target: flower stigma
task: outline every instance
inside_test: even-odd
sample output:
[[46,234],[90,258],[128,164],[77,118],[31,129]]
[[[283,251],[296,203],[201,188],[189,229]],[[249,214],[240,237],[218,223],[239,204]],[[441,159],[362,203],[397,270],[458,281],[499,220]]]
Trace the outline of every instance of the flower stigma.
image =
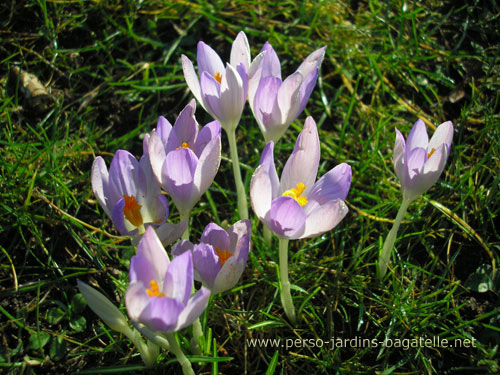
[[175,150],[180,150],[181,148],[183,149],[187,149],[187,148],[191,149],[189,143],[185,142],[182,142],[182,145],[176,148],[178,149]]
[[213,76],[214,79],[220,84],[221,84],[222,77],[220,73],[219,72],[215,72]]
[[136,227],[139,227],[143,225],[143,218],[140,210],[143,205],[139,205],[135,197],[132,194],[131,196],[123,195],[125,202],[124,206],[123,211],[125,217],[130,223]]
[[165,295],[164,293],[160,292],[159,293],[159,288],[158,284],[155,280],[151,280],[150,283],[150,285],[151,289],[146,289],[146,293],[147,293],[149,297],[164,297]]
[[306,196],[302,196],[301,194],[303,193],[306,188],[306,185],[302,182],[300,182],[296,184],[296,188],[293,188],[289,190],[287,190],[281,195],[283,196],[287,196],[291,197],[296,200],[299,204],[299,205],[304,206],[308,203],[307,198]]
[[221,263],[221,265],[222,267],[225,263],[233,254],[225,250],[222,250],[218,248],[216,248],[216,252],[218,256]]
[[432,148],[430,152],[428,154],[428,158],[430,158],[436,150],[435,148]]

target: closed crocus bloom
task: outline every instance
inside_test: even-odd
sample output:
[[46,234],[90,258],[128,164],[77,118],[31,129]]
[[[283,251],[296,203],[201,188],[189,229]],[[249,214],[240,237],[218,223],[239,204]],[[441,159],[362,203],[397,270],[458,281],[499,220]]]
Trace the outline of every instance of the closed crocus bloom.
[[168,202],[165,196],[161,195],[160,186],[152,172],[149,156],[146,152],[139,161],[127,151],[118,149],[113,158],[108,172],[105,162],[102,157],[97,157],[93,163],[91,180],[93,191],[100,205],[111,218],[117,229],[122,235],[137,236],[143,234],[147,226],[151,225],[156,227],[165,234],[161,240],[168,243],[175,241],[185,229],[187,223],[176,225],[165,222],[169,214]]
[[453,125],[451,121],[445,122],[438,126],[429,142],[429,140],[425,124],[420,118],[414,125],[410,133],[406,142],[400,131],[396,128],[396,135],[393,158],[396,175],[400,180],[404,197],[409,200],[412,201],[429,189],[438,179],[444,168],[450,152],[450,148],[453,136]]
[[177,256],[188,250],[192,250],[195,273],[195,279],[202,282],[205,286],[209,288],[213,294],[221,293],[234,287],[240,278],[245,268],[250,248],[251,224],[251,220],[242,220],[237,222],[226,231],[215,223],[210,223],[205,229],[202,235],[200,244],[194,245],[188,241],[180,241],[174,247],[173,253]]
[[308,117],[305,122],[304,128],[298,137],[294,150],[285,165],[280,181],[277,176],[273,156],[273,141],[267,144],[261,156],[260,165],[256,170],[252,178],[250,192],[252,208],[261,221],[280,238],[294,239],[315,237],[332,229],[344,218],[349,210],[344,202],[349,191],[352,173],[349,165],[345,163],[339,164],[315,182],[320,158],[320,144],[316,124],[312,117]]
[[219,168],[221,156],[221,129],[219,124],[216,120],[208,124],[201,129],[194,116],[196,102],[193,100],[182,110],[173,127],[163,116],[159,118],[157,128],[150,136],[145,139],[151,160],[151,166],[154,174],[162,186],[172,198],[182,217],[186,218],[192,208],[211,184]]
[[195,295],[191,296],[193,285],[193,264],[191,252],[187,252],[170,261],[154,230],[148,228],[139,244],[136,255],[131,258],[129,276],[130,283],[126,292],[125,299],[128,315],[136,325],[144,325],[153,332],[176,332],[192,324],[201,314],[207,306],[210,291],[203,286]]
[[263,57],[259,70],[250,77],[248,98],[251,108],[267,142],[272,141],[277,142],[291,124],[302,112],[309,98],[316,83],[320,67],[327,47],[322,47],[309,55],[294,73],[282,81],[280,61],[276,53],[270,44],[266,42],[262,49]]
[[240,31],[233,43],[229,62],[225,67],[219,55],[209,46],[202,41],[198,42],[197,53],[198,76],[196,73],[192,62],[186,56],[182,54],[182,65],[186,83],[195,97],[212,116],[219,121],[222,127],[227,131],[234,131],[239,122],[246,101],[248,89],[248,73],[256,71],[256,66],[259,59],[254,60],[254,63],[250,64],[250,51],[248,41],[244,33]]

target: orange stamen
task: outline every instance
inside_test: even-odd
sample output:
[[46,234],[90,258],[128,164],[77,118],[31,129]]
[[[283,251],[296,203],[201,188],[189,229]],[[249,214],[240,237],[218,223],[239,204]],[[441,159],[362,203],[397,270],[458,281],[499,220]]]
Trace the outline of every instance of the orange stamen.
[[233,254],[225,250],[222,250],[218,248],[216,248],[216,251],[222,266],[225,264],[225,263]]
[[428,158],[430,158],[432,156],[436,149],[434,148],[432,148],[430,152],[429,154],[428,152]]
[[125,200],[125,204],[123,210],[123,212],[125,217],[130,223],[136,227],[139,227],[143,225],[143,219],[140,210],[143,205],[139,205],[135,197],[131,195],[132,196],[122,195]]
[[178,150],[182,148],[187,149],[185,148],[190,148],[190,147],[189,143],[185,142],[183,142],[181,146],[180,146],[175,150]]
[[150,283],[150,285],[151,289],[146,289],[146,293],[147,293],[149,297],[164,297],[165,295],[164,293],[160,292],[159,293],[159,288],[158,284],[155,280],[151,280]]
[[216,72],[213,77],[214,77],[215,80],[219,82],[220,85],[221,83],[222,77],[220,73],[218,72]]

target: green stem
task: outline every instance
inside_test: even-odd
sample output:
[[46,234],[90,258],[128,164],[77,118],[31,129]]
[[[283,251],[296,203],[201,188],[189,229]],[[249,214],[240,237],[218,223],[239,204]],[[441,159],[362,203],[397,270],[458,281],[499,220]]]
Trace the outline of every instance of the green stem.
[[180,212],[180,222],[183,222],[184,220],[188,220],[188,224],[185,231],[182,236],[182,240],[189,240],[189,225],[190,211],[186,211],[188,212]]
[[285,313],[292,324],[295,325],[296,321],[296,316],[291,294],[290,288],[290,284],[288,278],[288,246],[289,240],[287,239],[279,238],[279,264],[281,287],[281,300]]
[[264,224],[263,229],[263,233],[264,239],[266,243],[269,247],[272,245],[272,233],[270,229],[266,226]]
[[191,364],[182,351],[182,350],[176,340],[175,333],[166,333],[166,337],[170,345],[170,350],[176,357],[182,368],[184,375],[195,375],[193,370]]
[[237,149],[235,134],[235,128],[234,130],[226,132],[228,137],[230,148],[230,153],[232,161],[233,171],[235,182],[237,194],[238,202],[238,208],[240,219],[248,219],[248,208],[246,194],[242,179],[241,174],[238,156]]
[[136,329],[130,329],[126,331],[128,332],[123,332],[134,344],[139,351],[142,359],[146,366],[146,367],[150,368],[154,366],[159,353],[159,349],[157,345],[149,340],[148,339],[145,343],[139,333]]
[[200,343],[204,336],[203,331],[199,317],[193,322],[192,327],[192,333],[191,348],[194,354],[199,355],[201,354]]
[[401,222],[406,212],[409,205],[412,201],[403,195],[403,200],[400,207],[395,220],[393,226],[387,236],[383,245],[382,251],[380,252],[377,267],[377,275],[380,280],[385,276],[387,270],[390,257],[397,235]]

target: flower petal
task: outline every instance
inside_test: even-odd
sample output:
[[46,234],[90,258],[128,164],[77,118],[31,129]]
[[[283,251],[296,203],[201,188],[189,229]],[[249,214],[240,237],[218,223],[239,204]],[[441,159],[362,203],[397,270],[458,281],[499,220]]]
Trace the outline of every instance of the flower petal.
[[219,121],[212,121],[204,126],[199,133],[195,143],[193,149],[197,157],[200,158],[202,153],[205,148],[213,138],[221,136],[221,127]]
[[172,130],[172,126],[168,120],[164,117],[160,116],[158,120],[156,129],[156,133],[161,139],[163,144],[166,145],[171,131]]
[[304,75],[304,79],[300,88],[300,102],[299,107],[297,112],[297,116],[301,114],[305,107],[314,88],[316,84],[319,72],[319,68],[317,68],[308,75]]
[[127,151],[123,150],[118,150],[115,154],[111,163],[109,171],[109,186],[115,197],[117,196],[121,198],[123,195],[136,196],[140,192],[144,192],[146,189],[146,183],[144,174],[139,165],[139,163],[133,155]]
[[228,251],[232,253],[230,245],[229,234],[222,228],[215,223],[209,223],[205,228],[202,234],[200,241],[203,243],[212,245],[215,248],[219,248],[219,249]]
[[405,173],[404,169],[405,167],[404,162],[406,146],[404,137],[398,129],[395,129],[396,133],[394,149],[393,154],[393,161],[396,174],[401,183],[404,183]]
[[180,301],[184,306],[187,303],[193,287],[193,267],[192,252],[185,252],[177,256],[171,261],[166,273],[163,285],[163,292],[166,297],[173,298]]
[[406,143],[406,148],[407,152],[411,152],[414,148],[422,148],[426,151],[428,144],[428,136],[425,124],[420,118],[414,125],[411,130]]
[[245,67],[247,71],[250,66],[250,49],[248,40],[244,32],[240,31],[237,36],[233,42],[230,55],[230,65],[237,67],[241,62]]
[[219,83],[211,76],[207,72],[203,72],[200,79],[201,93],[204,102],[205,108],[210,114],[213,117],[220,121],[222,118],[222,114],[220,92],[221,88]]
[[[187,143],[191,148],[193,147],[199,131],[199,126],[195,118],[196,101],[193,98],[184,108],[179,115],[173,127],[173,131],[166,144],[165,150],[167,154],[171,151],[174,151],[184,143]],[[176,137],[172,136],[174,132]]]
[[279,137],[285,132],[289,124],[296,119],[299,114],[300,102],[300,90],[303,80],[302,73],[296,72],[286,78],[278,92],[277,100],[282,115],[282,119],[281,123],[285,125],[281,130]]
[[283,196],[272,201],[268,221],[270,225],[270,229],[279,237],[294,238],[299,238],[304,231],[306,216],[305,212],[296,200],[287,196]]
[[306,188],[303,194],[307,195],[309,191],[312,187],[315,181],[319,164],[320,156],[320,147],[319,138],[315,122],[310,115],[306,120],[303,129],[297,139],[296,144],[292,153],[285,165],[281,177],[281,184],[279,194],[296,187],[297,183],[301,182],[305,184]]
[[[137,248],[137,256],[143,257],[148,260],[154,269],[155,276],[154,280],[161,284],[163,281],[164,276],[167,271],[170,261],[166,252],[156,232],[152,227],[148,227]],[[145,285],[149,285],[151,278],[148,280],[143,280]]]
[[129,285],[125,294],[125,303],[127,310],[127,312],[131,320],[138,321],[141,314],[149,303],[150,302],[150,298],[146,292],[146,288],[142,282],[131,282]]
[[175,331],[180,330],[192,324],[203,312],[206,309],[210,295],[209,289],[203,287],[192,297],[191,297],[186,306],[179,316],[177,322],[175,329]]
[[162,171],[166,159],[166,155],[164,145],[160,137],[154,130],[150,136],[148,144],[148,150],[151,167],[154,175],[161,185],[165,188],[165,182],[163,178]]
[[211,244],[203,243],[197,244],[199,245],[194,245],[193,252],[193,261],[194,267],[200,277],[202,282],[210,289],[213,287],[215,279],[221,268],[221,263],[217,254],[214,248]]
[[174,256],[178,256],[187,251],[192,251],[195,245],[188,240],[179,240],[172,248],[172,255]]
[[309,201],[313,200],[322,205],[329,201],[337,199],[345,200],[349,191],[352,175],[351,167],[345,163],[341,163],[324,175],[315,183],[307,197]]
[[219,168],[221,157],[221,142],[220,135],[216,135],[206,146],[200,156],[193,178],[193,182],[196,192],[196,197],[192,198],[194,199],[193,205],[202,196],[212,183]]
[[140,315],[138,320],[155,331],[162,332],[170,332],[174,331],[178,319],[185,306],[179,301],[175,299],[163,297],[151,297],[148,305],[147,305]]
[[150,282],[153,281],[157,282],[160,286],[165,274],[160,275],[157,273],[157,269],[154,264],[148,259],[144,256],[136,255],[131,258],[130,262],[129,273],[129,283],[137,282],[141,282],[144,286],[145,289],[150,287]]
[[180,238],[187,228],[188,226],[188,219],[176,224],[166,222],[157,228],[156,231],[159,239],[164,246],[170,245],[171,244]]
[[273,191],[271,177],[269,174],[268,166],[264,165],[260,165],[253,174],[250,186],[250,198],[253,211],[261,221],[266,222],[266,218],[271,206],[271,202],[273,198]]
[[111,197],[108,181],[109,181],[109,174],[104,159],[99,156],[94,160],[92,167],[91,175],[92,187],[94,193],[99,203],[109,217],[111,217],[111,210],[114,203],[111,199],[115,199],[118,197]]
[[184,75],[185,80],[189,88],[199,103],[204,107],[204,105],[201,93],[200,82],[198,76],[195,71],[194,67],[191,61],[184,55],[181,56],[182,63],[182,67]]
[[191,209],[194,203],[193,200],[193,195],[197,193],[194,190],[194,176],[198,162],[195,153],[189,149],[180,149],[178,150],[172,151],[166,156],[166,160],[163,166],[162,175],[164,183],[164,187],[172,198],[177,208],[182,211],[186,211]]
[[245,268],[246,262],[239,260],[235,256],[231,256],[225,263],[220,270],[216,276],[212,285],[211,291],[213,295],[223,292],[232,288],[237,284]]
[[223,78],[222,76],[220,94],[220,117],[217,118],[221,124],[222,127],[228,131],[236,128],[240,120],[243,109],[246,102],[246,96],[245,89],[242,78],[236,69],[228,63]]
[[281,66],[280,61],[275,51],[270,43],[266,42],[260,52],[266,52],[263,58],[264,60],[262,63],[262,71],[260,79],[270,76],[276,77],[281,80]]
[[453,125],[451,121],[447,121],[438,126],[438,127],[431,138],[427,147],[427,153],[429,154],[433,149],[437,149],[440,145],[445,144],[450,148],[453,137]]
[[202,72],[206,72],[213,77],[215,73],[223,74],[224,70],[224,65],[218,54],[209,46],[200,40],[197,46],[197,58],[198,70],[201,78]]
[[348,208],[344,201],[339,199],[335,199],[324,203],[316,207],[307,217],[305,224],[305,230],[299,238],[309,238],[316,237],[332,229],[338,225],[346,215],[348,211]]

